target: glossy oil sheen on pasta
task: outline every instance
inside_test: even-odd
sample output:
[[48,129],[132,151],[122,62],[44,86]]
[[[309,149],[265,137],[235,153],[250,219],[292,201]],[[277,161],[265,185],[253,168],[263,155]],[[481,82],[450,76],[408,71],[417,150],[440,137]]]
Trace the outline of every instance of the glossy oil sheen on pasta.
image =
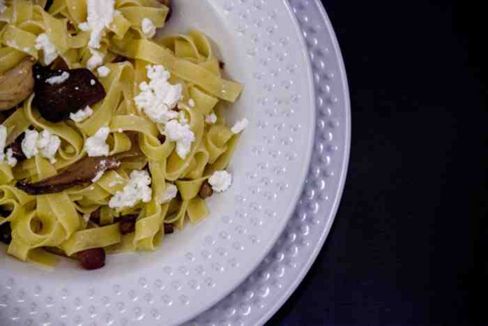
[[[180,229],[187,219],[193,224],[208,215],[206,202],[197,195],[202,184],[214,171],[226,169],[239,137],[225,124],[223,103],[236,101],[242,89],[241,85],[222,78],[218,60],[214,55],[208,39],[199,31],[191,31],[186,35],[148,39],[141,30],[141,19],[148,18],[159,28],[163,26],[169,9],[156,0],[116,0],[115,7],[118,12],[102,39],[100,51],[105,55],[104,63],[111,71],[107,77],[99,79],[106,91],[106,98],[93,106],[94,114],[80,123],[69,121],[53,123],[42,118],[32,103],[33,95],[2,123],[7,129],[7,145],[28,129],[47,130],[61,139],[61,145],[54,164],[39,155],[18,164],[13,168],[4,162],[0,162],[0,204],[9,214],[0,218],[0,225],[9,221],[12,229],[12,240],[6,252],[21,260],[53,265],[59,257],[50,253],[54,251],[70,256],[85,249],[104,248],[109,252],[132,250],[154,250],[163,236],[162,228],[164,223],[171,223]],[[60,55],[71,69],[85,67],[91,54],[87,45],[90,37],[90,32],[68,29],[87,20],[86,0],[55,0],[47,12],[43,9],[46,1],[32,1],[14,0],[0,15],[0,75],[12,68],[28,56],[38,59],[41,52],[36,50],[35,44],[38,34],[46,33]],[[134,98],[138,93],[138,85],[146,79],[146,65],[163,65],[171,74],[170,82],[183,85],[183,97],[177,106],[185,113],[195,137],[189,154],[183,159],[176,154],[174,142],[160,141],[160,127],[136,108]],[[110,155],[129,151],[133,145],[128,134],[136,134],[140,151],[144,154],[123,162],[120,168],[107,172],[97,181],[87,186],[73,188],[57,193],[32,196],[15,187],[16,181],[27,179],[37,181],[53,175],[86,156],[85,140],[103,126],[109,126]],[[109,208],[108,203],[114,194],[124,188],[132,170],[140,170],[147,166],[151,175],[152,200],[127,209],[117,210]],[[117,222],[120,215],[138,214],[134,233],[121,235]],[[164,204],[160,204],[159,199],[170,182],[177,186],[180,196]],[[84,217],[100,208],[100,224],[92,226]],[[213,113],[218,117],[217,124],[205,124],[205,117]],[[116,56],[122,56],[132,60],[112,64]],[[43,225],[40,231],[35,225]]]

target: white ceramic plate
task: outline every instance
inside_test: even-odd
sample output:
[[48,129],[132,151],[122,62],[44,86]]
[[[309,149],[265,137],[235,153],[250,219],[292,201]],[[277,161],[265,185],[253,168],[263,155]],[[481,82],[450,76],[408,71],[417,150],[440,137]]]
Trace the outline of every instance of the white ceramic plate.
[[312,150],[315,122],[313,80],[307,51],[299,28],[287,3],[280,0],[178,0],[169,30],[183,32],[190,28],[197,28],[208,34],[217,44],[229,75],[245,85],[245,91],[239,102],[229,111],[229,120],[247,117],[251,123],[242,138],[230,169],[234,176],[234,183],[230,191],[212,198],[210,202],[211,216],[201,223],[166,238],[161,248],[154,253],[144,254],[126,254],[109,257],[105,268],[92,272],[87,272],[68,262],[50,271],[19,262],[0,254],[0,325],[173,325],[186,321],[212,306],[240,284],[255,269],[272,247],[285,226],[297,203],[308,168]]
[[184,325],[203,326],[224,325],[228,326],[247,325],[252,326],[263,325],[285,302],[302,280],[320,251],[332,225],[340,200],[345,181],[349,156],[351,124],[349,95],[345,70],[338,43],[331,24],[319,0],[289,0],[290,6],[298,22],[306,43],[312,65],[315,87],[315,95],[316,125],[313,156],[303,191],[296,209],[285,230],[271,251],[259,266],[239,287],[213,307]]

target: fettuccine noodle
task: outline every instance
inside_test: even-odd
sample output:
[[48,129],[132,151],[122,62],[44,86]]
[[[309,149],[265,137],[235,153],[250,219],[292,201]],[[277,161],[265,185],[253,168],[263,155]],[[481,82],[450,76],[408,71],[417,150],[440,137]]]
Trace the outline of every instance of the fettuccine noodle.
[[[103,248],[108,252],[139,250],[154,250],[164,236],[165,225],[182,228],[187,220],[192,223],[200,222],[209,213],[202,190],[214,173],[226,169],[237,144],[239,133],[228,127],[222,113],[222,102],[235,102],[242,91],[242,85],[223,78],[221,65],[205,35],[194,29],[187,34],[169,37],[154,37],[144,29],[144,24],[150,22],[149,27],[163,28],[169,9],[158,0],[112,0],[115,12],[109,25],[103,27],[97,47],[92,46],[94,29],[88,18],[90,0],[54,0],[49,9],[45,10],[46,1],[7,0],[0,14],[0,76],[19,65],[28,57],[48,67],[48,53],[39,45],[40,35],[45,34],[55,49],[54,56],[65,63],[69,69],[88,68],[98,54],[103,60],[92,70],[96,76],[98,67],[108,68],[108,74],[98,73],[98,80],[107,93],[102,100],[91,106],[93,113],[81,121],[65,120],[58,122],[47,121],[40,113],[34,102],[36,94],[32,94],[10,114],[0,114],[0,121],[6,129],[6,147],[29,130],[46,131],[60,139],[60,145],[53,159],[39,153],[14,165],[8,163],[6,159],[0,160],[0,226],[9,223],[12,237],[6,252],[19,260],[54,265],[61,254],[73,257],[78,253],[95,248]],[[36,182],[56,175],[89,155],[88,140],[104,128],[108,128],[106,156],[115,157],[136,151],[136,155],[121,159],[121,165],[96,177],[93,182],[74,186],[59,192],[40,194],[28,194],[15,185],[20,181]],[[173,111],[179,115],[175,120],[194,136],[190,144],[181,144],[169,137],[168,122],[156,121],[133,100],[141,93],[141,83],[150,83],[150,69],[161,69],[170,74],[169,85],[181,85],[181,95]],[[134,171],[150,175],[149,198],[137,200],[134,205],[118,206],[113,204],[133,184]],[[122,217],[135,216],[133,232],[121,232]],[[175,186],[177,193],[164,200]],[[98,220],[91,219],[96,213]],[[99,0],[110,4],[110,0]]]

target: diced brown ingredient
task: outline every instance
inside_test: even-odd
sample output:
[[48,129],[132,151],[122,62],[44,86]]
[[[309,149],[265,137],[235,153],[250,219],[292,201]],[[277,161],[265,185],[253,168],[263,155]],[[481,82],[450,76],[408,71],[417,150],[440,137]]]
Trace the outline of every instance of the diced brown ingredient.
[[211,186],[208,181],[205,181],[202,185],[199,192],[199,196],[203,199],[205,199],[213,195],[213,190]]
[[174,228],[173,224],[164,224],[164,233],[166,234],[170,234],[174,233]]
[[121,234],[125,235],[126,234],[133,233],[135,230],[136,221],[138,216],[136,215],[128,215],[120,218],[119,225],[119,229]]
[[89,219],[90,221],[99,225],[100,225],[100,217],[101,212],[100,208],[98,208],[90,214],[90,218]]
[[93,270],[101,268],[105,265],[105,260],[106,256],[104,248],[94,248],[78,252],[76,256],[82,267],[87,270]]
[[[40,113],[42,117],[51,122],[57,122],[68,119],[70,114],[102,100],[106,95],[104,87],[90,70],[82,68],[73,70],[63,69],[52,70],[40,65],[35,65],[34,68],[35,83],[34,87],[35,95],[33,103]],[[60,75],[64,72],[69,73],[69,77],[64,81],[58,84],[53,84],[46,82],[49,78]]]
[[91,182],[96,177],[98,173],[118,168],[122,162],[112,157],[86,157],[73,164],[59,174],[40,181],[39,182],[31,183],[24,181],[17,182],[16,187],[32,195],[55,193],[68,189],[74,186],[85,184]]
[[166,136],[161,134],[158,136],[158,140],[159,140],[161,144],[164,144],[166,140]]
[[32,73],[34,62],[33,58],[30,57],[25,59],[16,66],[0,76],[0,111],[11,109],[19,104],[32,94],[34,87],[34,79]]
[[225,67],[225,62],[224,62],[220,60],[219,61],[219,67],[220,69],[224,69]]
[[0,242],[7,244],[10,244],[11,240],[12,242],[11,231],[11,227],[9,222],[3,223],[5,224],[0,225]]

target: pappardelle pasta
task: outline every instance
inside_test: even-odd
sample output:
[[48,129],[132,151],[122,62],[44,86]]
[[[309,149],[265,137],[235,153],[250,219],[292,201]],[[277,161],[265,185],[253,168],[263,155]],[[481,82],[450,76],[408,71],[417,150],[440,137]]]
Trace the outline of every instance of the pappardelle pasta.
[[171,10],[170,0],[0,0],[0,241],[7,244],[6,253],[21,260],[52,266],[63,256],[77,259],[85,269],[96,269],[105,265],[105,254],[124,251],[154,250],[164,236],[175,228],[182,229],[187,222],[196,223],[209,214],[205,199],[230,187],[233,177],[226,170],[241,133],[248,126],[245,118],[229,127],[224,116],[227,103],[235,102],[242,91],[242,86],[223,77],[223,65],[215,55],[207,36],[193,29],[188,34],[166,37],[158,36],[156,30],[164,27]]

